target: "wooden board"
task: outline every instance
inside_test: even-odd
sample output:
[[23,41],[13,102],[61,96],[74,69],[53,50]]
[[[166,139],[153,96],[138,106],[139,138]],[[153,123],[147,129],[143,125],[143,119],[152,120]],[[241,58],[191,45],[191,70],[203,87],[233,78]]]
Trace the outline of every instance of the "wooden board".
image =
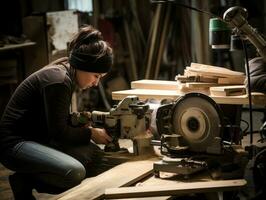
[[181,84],[176,81],[158,80],[153,80],[143,79],[145,80],[132,81],[131,84],[131,88],[134,89],[151,89],[168,90],[178,90],[178,86]]
[[112,92],[112,99],[115,100],[121,100],[128,96],[134,95],[138,96],[140,100],[153,99],[161,100],[164,99],[176,99],[182,95],[182,93],[177,91],[171,90],[161,90],[143,89],[134,89],[130,90],[125,90]]
[[146,197],[174,195],[187,194],[195,193],[218,192],[237,190],[246,185],[246,180],[242,179],[237,179],[235,180],[220,180],[216,181],[198,182],[182,182],[184,183],[173,182],[170,184],[153,185],[151,186],[147,185],[143,186],[128,187],[114,188],[110,188],[105,190],[105,199],[131,198]]
[[238,76],[236,77],[230,77],[222,78],[218,78],[218,84],[229,85],[243,85],[246,77],[244,76]]
[[198,86],[194,87],[193,86],[191,87],[190,88],[188,84],[188,88],[186,84],[182,84],[179,88],[180,94],[184,94],[194,92],[201,93],[207,95],[211,94],[210,93],[209,91],[209,87],[196,87]]
[[124,163],[113,168],[95,177],[86,179],[79,185],[59,195],[58,195],[48,199],[52,200],[56,199],[63,200],[71,200],[75,199],[79,200],[92,199],[103,199],[105,189],[110,188],[125,186],[129,186],[150,175],[153,171],[153,162],[157,159],[155,158],[152,159],[150,159],[139,161],[132,161]]
[[[184,92],[180,92],[171,90],[159,90],[139,89],[133,89],[131,90],[124,90],[120,91],[112,92],[112,99],[115,100],[121,100],[128,96],[133,95],[135,95],[139,97],[139,99],[144,101],[148,99],[154,99],[158,100],[167,99],[175,100],[179,97],[185,94]],[[248,97],[247,95],[240,95],[238,96],[228,96],[224,97],[220,96],[210,96],[216,103],[221,104],[228,104],[243,105],[247,105],[249,104]],[[266,103],[266,95],[262,93],[252,93],[252,103],[255,105],[265,105]]]
[[16,49],[22,48],[35,45],[37,44],[34,42],[24,42],[26,43],[16,44],[11,44],[5,45],[1,47],[0,46],[0,51],[2,51]]
[[215,86],[219,86],[218,85],[217,83],[203,83],[191,82],[187,82],[189,83],[185,83],[186,87],[193,89],[203,88],[207,88]]
[[204,74],[208,76],[212,76],[217,77],[217,76],[224,77],[244,76],[243,72],[234,71],[226,68],[225,67],[221,67],[209,65],[197,63],[191,63],[190,67],[186,67],[186,68],[188,71],[200,73],[202,75]]
[[210,87],[210,95],[215,96],[235,96],[242,95],[246,94],[246,87],[243,85],[235,85],[233,86],[222,86],[214,87]]
[[180,74],[176,76],[175,79],[176,80],[182,82],[180,83],[192,82],[196,82],[200,83],[198,82],[207,83],[218,83],[218,78],[216,77],[199,76],[195,75],[197,76],[190,76],[180,75]]

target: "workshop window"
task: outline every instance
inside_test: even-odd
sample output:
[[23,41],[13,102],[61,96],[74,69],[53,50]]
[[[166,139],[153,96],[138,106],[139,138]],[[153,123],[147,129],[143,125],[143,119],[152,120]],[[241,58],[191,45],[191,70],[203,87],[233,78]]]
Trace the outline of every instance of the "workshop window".
[[92,2],[92,0],[68,0],[68,9],[73,9],[78,10],[84,12],[92,13],[93,9]]

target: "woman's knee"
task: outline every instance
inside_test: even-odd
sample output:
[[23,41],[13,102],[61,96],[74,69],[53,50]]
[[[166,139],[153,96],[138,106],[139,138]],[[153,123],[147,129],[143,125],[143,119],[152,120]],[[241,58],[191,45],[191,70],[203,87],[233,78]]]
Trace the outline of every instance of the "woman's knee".
[[76,164],[70,167],[69,168],[65,175],[65,177],[63,183],[65,188],[70,188],[75,186],[81,183],[84,179],[86,175],[86,171],[84,167],[81,163]]

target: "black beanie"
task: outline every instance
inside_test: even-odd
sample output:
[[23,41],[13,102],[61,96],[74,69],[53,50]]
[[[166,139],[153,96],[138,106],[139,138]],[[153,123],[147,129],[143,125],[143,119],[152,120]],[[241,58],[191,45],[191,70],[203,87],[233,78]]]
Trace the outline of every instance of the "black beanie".
[[69,60],[70,65],[76,69],[77,69],[88,72],[101,73],[106,73],[110,71],[112,65],[113,59],[112,55],[105,54],[104,56],[98,58],[95,56],[82,53],[74,51],[73,51],[70,53]]

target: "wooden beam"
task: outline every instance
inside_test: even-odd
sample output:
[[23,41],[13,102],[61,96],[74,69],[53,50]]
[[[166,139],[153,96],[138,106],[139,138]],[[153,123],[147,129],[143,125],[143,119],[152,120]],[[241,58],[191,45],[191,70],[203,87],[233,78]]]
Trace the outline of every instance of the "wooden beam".
[[166,185],[166,184],[162,185],[144,186],[128,187],[114,188],[110,188],[105,190],[105,199],[109,199],[130,198],[147,197],[175,195],[186,194],[196,193],[219,192],[237,190],[246,185],[247,184],[246,180],[242,179],[238,179],[234,180],[225,180],[211,181],[203,182],[179,183],[175,182],[175,184]]
[[162,4],[158,4],[156,8],[155,14],[153,18],[154,23],[151,30],[152,31],[151,42],[149,48],[148,54],[148,58],[146,70],[145,75],[145,79],[147,79],[151,78],[151,74],[152,62],[154,58],[157,35],[159,34],[160,30],[159,24],[160,20],[160,17],[162,14],[163,5]]
[[133,48],[131,36],[128,23],[127,21],[128,20],[124,18],[123,20],[123,24],[126,37],[127,44],[128,46],[129,54],[131,65],[131,71],[133,80],[137,80],[138,79],[138,75],[136,63],[136,58],[135,53]]
[[22,48],[30,46],[33,46],[37,44],[34,42],[24,42],[26,43],[16,44],[11,44],[5,45],[2,47],[0,47],[0,51],[4,51],[9,50]]

